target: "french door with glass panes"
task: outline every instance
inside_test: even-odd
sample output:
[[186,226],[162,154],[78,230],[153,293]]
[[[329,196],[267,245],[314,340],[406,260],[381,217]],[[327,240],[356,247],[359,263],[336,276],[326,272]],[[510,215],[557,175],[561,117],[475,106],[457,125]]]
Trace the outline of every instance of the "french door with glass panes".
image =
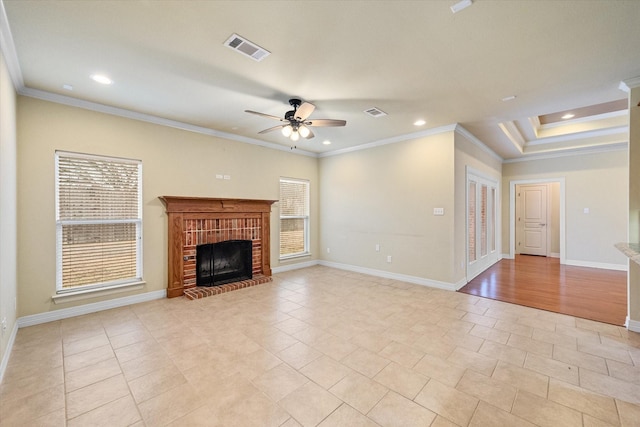
[[467,282],[476,276],[499,260],[498,241],[498,203],[498,185],[496,181],[479,173],[467,170],[466,188],[467,198],[466,220],[467,254]]

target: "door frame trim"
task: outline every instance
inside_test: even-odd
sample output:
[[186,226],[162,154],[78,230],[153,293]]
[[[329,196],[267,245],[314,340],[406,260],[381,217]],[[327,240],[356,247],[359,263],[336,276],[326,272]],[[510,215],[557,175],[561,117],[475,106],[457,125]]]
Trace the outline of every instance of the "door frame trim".
[[560,241],[560,264],[566,264],[565,215],[565,196],[566,192],[565,185],[565,177],[560,177],[556,178],[533,179],[521,180],[514,180],[510,181],[509,196],[509,259],[515,259],[515,234],[516,230],[515,217],[516,217],[515,194],[516,185],[537,184],[551,183],[558,182],[560,185],[560,206],[559,219],[560,223],[559,227]]

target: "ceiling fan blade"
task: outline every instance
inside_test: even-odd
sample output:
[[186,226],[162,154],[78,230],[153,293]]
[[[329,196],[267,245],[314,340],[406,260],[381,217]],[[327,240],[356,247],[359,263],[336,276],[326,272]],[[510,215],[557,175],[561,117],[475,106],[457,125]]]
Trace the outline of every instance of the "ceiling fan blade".
[[245,112],[261,116],[272,119],[280,121],[284,121],[285,120],[279,117],[267,114],[254,111],[250,110],[244,110]]
[[307,137],[306,138],[306,139],[310,139],[314,137],[315,136],[313,132],[309,129],[309,133]]
[[280,129],[288,125],[286,124],[282,125],[275,126],[264,130],[263,130],[257,133],[262,134],[267,133],[272,131]]
[[303,103],[303,104],[298,107],[295,113],[295,119],[298,120],[303,121],[307,119],[313,112],[315,110],[315,106],[313,104],[306,102]]
[[305,121],[305,123],[304,124],[308,126],[323,127],[336,127],[343,126],[347,125],[345,120],[323,119],[316,119],[314,120]]

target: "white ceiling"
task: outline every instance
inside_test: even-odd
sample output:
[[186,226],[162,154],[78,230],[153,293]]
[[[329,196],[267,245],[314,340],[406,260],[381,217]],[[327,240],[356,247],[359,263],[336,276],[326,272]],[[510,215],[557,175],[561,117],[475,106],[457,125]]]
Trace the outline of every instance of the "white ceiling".
[[[544,151],[545,137],[526,127],[530,117],[627,98],[619,83],[640,76],[640,1],[504,1],[476,0],[472,6],[455,14],[449,8],[457,1],[85,1],[49,1],[3,0],[6,18],[0,20],[4,30],[4,50],[16,49],[19,93],[57,100],[73,98],[205,128],[241,141],[291,146],[291,142],[277,131],[259,136],[258,132],[278,123],[243,111],[248,109],[282,117],[289,108],[287,101],[292,95],[317,105],[312,118],[345,119],[345,128],[314,128],[316,138],[297,142],[298,149],[319,154],[402,137],[409,134],[458,123],[506,160]],[[259,63],[222,45],[234,32],[272,52]],[[579,137],[562,140],[557,132],[551,142],[554,152],[584,146]],[[110,86],[100,86],[88,78],[96,72],[106,73],[116,82]],[[389,115],[374,119],[362,111],[377,106]],[[621,141],[619,137],[594,139],[593,146]],[[422,118],[428,123],[419,129],[412,122]],[[620,129],[620,118],[614,118],[613,129]],[[512,131],[509,139],[500,125]],[[510,102],[501,99],[516,94]]]

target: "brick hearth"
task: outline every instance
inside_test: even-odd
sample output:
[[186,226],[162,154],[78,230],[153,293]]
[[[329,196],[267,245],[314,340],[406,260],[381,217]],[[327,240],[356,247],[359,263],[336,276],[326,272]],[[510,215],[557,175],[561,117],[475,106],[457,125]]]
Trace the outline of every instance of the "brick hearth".
[[198,286],[184,289],[184,294],[187,298],[192,300],[220,294],[235,290],[272,282],[272,278],[270,277],[259,274],[250,279],[211,287]]

